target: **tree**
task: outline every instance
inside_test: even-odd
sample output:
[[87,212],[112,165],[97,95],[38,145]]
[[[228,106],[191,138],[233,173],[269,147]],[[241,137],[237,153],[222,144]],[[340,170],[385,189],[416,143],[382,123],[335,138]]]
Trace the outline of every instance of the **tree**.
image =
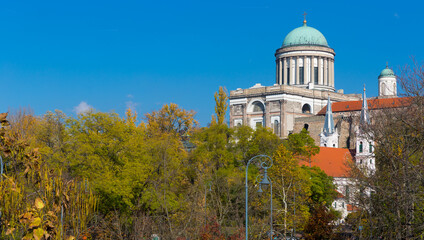
[[192,129],[197,126],[198,122],[194,119],[195,113],[194,111],[187,111],[178,107],[178,105],[173,103],[165,104],[159,111],[155,111],[151,113],[147,113],[145,116],[147,120],[148,129],[149,131],[148,133],[152,135],[159,135],[163,133],[171,133],[183,136],[187,133]]
[[[307,204],[309,197],[311,194],[310,185],[311,185],[309,177],[305,171],[302,171],[298,163],[298,159],[295,158],[292,152],[287,149],[285,145],[281,144],[273,156],[274,164],[272,168],[270,168],[270,176],[275,187],[274,195],[278,205],[282,209],[276,211],[276,216],[275,220],[277,225],[280,225],[285,237],[288,233],[288,229],[293,229],[296,224],[299,231],[304,227],[299,223],[306,222],[309,216],[309,209]],[[296,215],[294,215],[294,209],[296,209]]]
[[333,235],[333,223],[336,217],[333,212],[330,211],[325,205],[319,204],[313,204],[311,216],[308,221],[305,227],[305,239],[310,240],[318,240],[331,239]]
[[[19,115],[13,119],[14,128],[6,128],[9,124],[6,118],[7,114],[0,114],[1,129],[0,136],[1,149],[0,154],[4,161],[5,170],[0,182],[0,206],[2,227],[0,235],[2,239],[61,239],[67,236],[74,236],[78,237],[87,230],[89,221],[95,211],[97,199],[92,192],[90,185],[85,179],[67,178],[62,174],[62,170],[50,168],[43,159],[38,149],[31,147],[28,141],[34,140],[33,135],[28,135],[28,128],[32,129],[37,119],[29,115]],[[28,125],[28,119],[32,120],[33,125]]]
[[[215,106],[216,120],[218,125],[224,124],[226,113],[228,106],[228,102],[227,104],[228,98],[228,96],[226,92],[226,89],[222,87],[219,87],[219,91],[214,94],[215,101],[216,105]],[[211,122],[214,123],[214,121]]]
[[310,157],[318,153],[319,153],[319,147],[315,145],[314,139],[310,137],[309,133],[306,129],[302,129],[301,133],[296,134],[292,134],[288,136],[288,138],[284,143],[287,148],[294,154],[298,157],[309,159],[310,159]]
[[411,67],[405,67],[398,79],[407,98],[399,99],[401,106],[383,110],[374,111],[371,116],[371,124],[362,126],[363,131],[375,142],[375,157],[376,171],[370,174],[364,174],[361,168],[353,166],[351,174],[357,179],[355,186],[358,190],[354,197],[360,209],[365,212],[360,221],[366,223],[366,228],[370,230],[363,233],[368,237],[376,236],[386,239],[413,239],[422,237],[424,233],[424,196],[423,192],[424,186],[423,182],[424,170],[424,121],[424,106],[423,102],[424,86],[424,67],[414,62],[415,66]]

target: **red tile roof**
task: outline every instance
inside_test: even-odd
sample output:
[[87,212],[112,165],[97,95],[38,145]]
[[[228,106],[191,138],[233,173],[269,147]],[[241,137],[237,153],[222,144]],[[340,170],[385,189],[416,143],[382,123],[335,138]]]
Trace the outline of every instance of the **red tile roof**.
[[[388,108],[409,106],[411,103],[411,98],[409,97],[401,97],[397,98],[393,98],[375,99],[371,99],[367,100],[369,110]],[[360,111],[362,107],[362,102],[361,100],[359,101],[352,101],[336,102],[332,103],[332,112],[341,112]],[[326,108],[326,106],[320,110],[317,114],[318,115],[325,115],[327,106]]]
[[[347,177],[349,168],[348,165],[350,161],[351,163],[353,158],[349,149],[340,148],[320,147],[320,152],[316,155],[312,156],[311,161],[311,166],[317,166],[321,169],[328,175],[334,177]],[[309,166],[309,160],[301,160],[298,164]]]
[[347,211],[350,212],[354,212],[359,210],[359,208],[350,204],[347,204]]

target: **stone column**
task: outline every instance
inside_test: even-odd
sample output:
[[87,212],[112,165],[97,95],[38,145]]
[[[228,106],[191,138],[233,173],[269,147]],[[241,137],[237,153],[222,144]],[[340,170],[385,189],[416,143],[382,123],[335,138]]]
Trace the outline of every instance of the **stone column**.
[[329,85],[332,87],[334,87],[334,62],[331,58],[330,61],[330,80]]
[[[283,73],[283,84],[287,84],[288,86],[287,75],[287,58],[283,58],[283,70],[284,68]],[[288,61],[290,61],[290,58],[288,58]]]
[[324,58],[324,74],[323,85],[328,85],[328,58]]
[[311,71],[311,83],[312,81],[315,85],[315,70],[314,72],[315,64],[315,56],[312,56],[311,61],[311,69],[310,67]]
[[278,84],[281,85],[283,84],[283,77],[284,71],[283,64],[283,60],[281,57],[279,60],[279,80]]
[[295,84],[299,85],[298,84],[300,83],[299,76],[299,58],[297,55],[295,62],[296,60],[295,64],[296,68],[295,77]]
[[276,82],[278,85],[279,81],[279,69],[280,71],[279,66],[279,59],[276,59],[275,63],[276,61]]
[[322,73],[323,69],[322,68],[322,62],[321,64],[322,57],[318,57],[317,59],[318,63],[318,83],[319,85],[323,85],[323,81],[322,77],[323,79]]
[[248,126],[249,126],[247,115],[247,103],[243,103],[245,104],[242,104],[242,108],[243,120],[243,125]]
[[232,105],[229,106],[230,118],[230,128],[233,127],[234,127],[234,116],[233,118],[234,114],[233,110],[234,106]]
[[265,119],[264,117],[265,122],[264,126],[270,128],[271,128],[270,113],[270,103],[271,102],[267,101],[265,103]]
[[280,137],[286,137],[288,134],[286,128],[286,115],[285,111],[286,105],[285,107],[285,102],[284,100],[280,100]]
[[304,72],[303,70],[304,80],[304,84],[307,84],[308,80],[307,79],[307,61],[308,57],[306,56],[304,56],[303,61],[303,68]]
[[332,59],[332,87],[335,87],[335,74],[334,63],[334,59]]
[[294,58],[291,58],[290,61],[290,85],[294,85],[295,83],[295,79],[296,67],[296,63]]

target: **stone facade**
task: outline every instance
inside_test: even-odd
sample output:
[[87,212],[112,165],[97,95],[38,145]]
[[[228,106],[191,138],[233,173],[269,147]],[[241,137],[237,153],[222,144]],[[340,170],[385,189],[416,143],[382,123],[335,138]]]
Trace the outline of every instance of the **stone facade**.
[[352,101],[359,100],[361,96],[355,95],[351,95],[328,91],[300,88],[295,86],[281,85],[277,85],[266,87],[257,84],[253,87],[248,89],[239,89],[230,92],[230,127],[241,125],[248,125],[255,129],[258,124],[267,127],[272,128],[275,133],[282,138],[286,137],[295,130],[294,127],[297,118],[307,117],[311,117],[318,113],[326,104],[328,96],[333,102],[346,101]]

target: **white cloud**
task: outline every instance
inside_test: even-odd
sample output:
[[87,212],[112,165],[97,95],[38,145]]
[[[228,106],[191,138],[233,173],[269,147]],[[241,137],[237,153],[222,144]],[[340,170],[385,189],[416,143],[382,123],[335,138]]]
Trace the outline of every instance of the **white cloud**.
[[137,106],[138,106],[138,103],[134,102],[130,100],[130,101],[125,102],[126,106],[126,109],[132,109],[130,110],[135,111]]
[[81,101],[79,105],[75,107],[74,106],[74,111],[78,114],[83,114],[91,110],[93,107],[85,102],[86,101]]

